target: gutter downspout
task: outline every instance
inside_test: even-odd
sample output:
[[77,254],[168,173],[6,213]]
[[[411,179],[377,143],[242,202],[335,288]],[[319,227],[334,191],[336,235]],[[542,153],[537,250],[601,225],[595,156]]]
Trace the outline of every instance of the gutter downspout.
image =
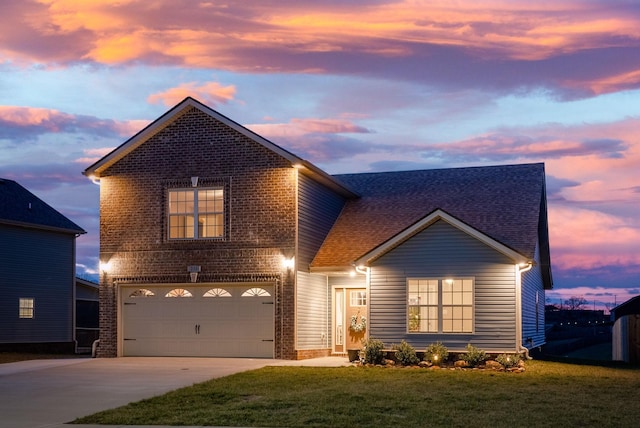
[[532,359],[529,355],[529,349],[525,347],[522,343],[522,274],[531,270],[533,266],[533,262],[528,262],[527,266],[521,267],[520,265],[516,264],[516,298],[516,346],[517,352],[524,352],[526,359]]

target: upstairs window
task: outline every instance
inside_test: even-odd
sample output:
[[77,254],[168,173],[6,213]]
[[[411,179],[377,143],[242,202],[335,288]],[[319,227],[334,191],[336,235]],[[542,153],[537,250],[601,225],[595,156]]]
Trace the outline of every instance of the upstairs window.
[[169,239],[201,239],[224,238],[224,192],[222,188],[191,189],[169,190],[168,205],[168,219]]

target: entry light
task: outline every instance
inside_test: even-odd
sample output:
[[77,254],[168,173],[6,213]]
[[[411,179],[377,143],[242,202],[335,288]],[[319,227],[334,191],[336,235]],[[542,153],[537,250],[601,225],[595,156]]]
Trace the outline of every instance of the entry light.
[[286,258],[283,258],[283,267],[289,270],[295,267],[295,259],[294,257],[288,258],[284,257]]
[[99,264],[99,268],[102,273],[107,273],[109,272],[111,267],[110,262],[100,262]]

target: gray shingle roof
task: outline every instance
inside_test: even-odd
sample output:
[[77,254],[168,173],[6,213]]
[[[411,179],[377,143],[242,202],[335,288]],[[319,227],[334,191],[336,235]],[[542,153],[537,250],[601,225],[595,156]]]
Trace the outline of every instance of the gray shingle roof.
[[[544,163],[531,164],[391,172],[338,175],[333,176],[361,196],[348,202],[311,264],[315,268],[348,266],[355,260],[437,209],[444,211],[495,240],[528,258],[533,258],[536,246],[541,215],[546,216]],[[546,221],[543,228],[546,234]]]
[[86,233],[83,229],[13,180],[4,179],[0,178],[0,223],[11,224],[78,234]]

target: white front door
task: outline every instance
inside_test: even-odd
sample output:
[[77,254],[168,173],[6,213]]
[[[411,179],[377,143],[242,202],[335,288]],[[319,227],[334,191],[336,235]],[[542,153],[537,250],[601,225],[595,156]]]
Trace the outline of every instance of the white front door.
[[333,353],[345,353],[351,349],[362,349],[362,340],[366,338],[367,313],[367,294],[365,288],[357,288],[335,287],[333,295]]

